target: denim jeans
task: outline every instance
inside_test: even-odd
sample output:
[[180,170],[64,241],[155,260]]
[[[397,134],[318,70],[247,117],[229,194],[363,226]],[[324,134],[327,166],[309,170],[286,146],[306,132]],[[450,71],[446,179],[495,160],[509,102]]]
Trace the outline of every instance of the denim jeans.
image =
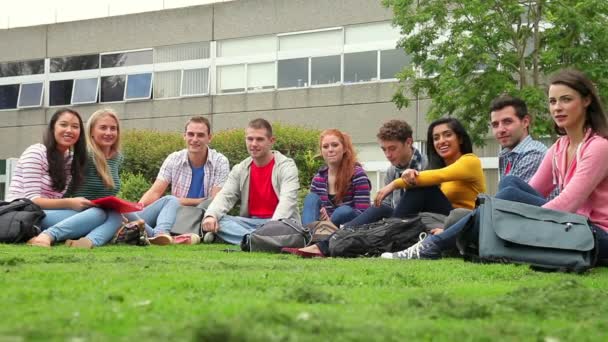
[[218,236],[226,242],[237,245],[241,243],[243,236],[252,232],[261,225],[269,221],[270,219],[253,218],[225,215],[220,219]]
[[170,230],[173,226],[175,222],[177,210],[179,206],[179,200],[174,196],[169,195],[161,198],[144,208],[144,210],[138,212],[125,214],[125,217],[130,221],[134,221],[142,218],[145,222],[145,228],[148,236],[152,237],[158,234],[169,234]]
[[523,203],[538,206],[542,206],[548,201],[539,193],[527,183],[520,178],[513,176],[504,176],[499,183],[498,191],[495,197],[500,199]]
[[431,186],[427,187],[413,188],[407,190],[401,197],[399,202],[393,213],[393,217],[398,217],[402,218],[411,215],[419,214],[421,212],[429,212],[441,214],[448,216],[453,207],[445,195],[438,186]]
[[43,231],[51,237],[53,241],[62,241],[68,239],[76,239],[85,236],[91,240],[94,246],[100,246],[110,241],[113,236],[121,224],[121,215],[114,211],[109,211],[99,208],[89,208],[80,212],[68,209],[56,209],[44,210],[46,215],[41,224]]
[[[310,193],[305,197],[304,201],[302,217],[302,224],[306,225],[312,222],[320,220],[320,210],[322,206],[322,202],[319,196],[314,193]],[[354,219],[358,214],[351,206],[343,205],[335,209],[330,218],[330,220],[334,225],[339,226]]]
[[373,206],[368,208],[363,212],[352,220],[344,224],[345,228],[346,227],[358,226],[378,221],[385,218],[391,217],[393,214],[393,208],[389,206],[383,204],[377,208]]

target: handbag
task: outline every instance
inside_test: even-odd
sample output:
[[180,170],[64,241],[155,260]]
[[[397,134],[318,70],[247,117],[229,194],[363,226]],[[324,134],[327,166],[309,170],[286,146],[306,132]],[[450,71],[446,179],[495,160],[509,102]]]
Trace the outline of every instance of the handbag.
[[307,245],[311,238],[311,234],[308,228],[302,226],[300,222],[292,219],[281,219],[277,220],[271,220],[266,222],[258,227],[251,233],[244,236],[241,243],[241,250],[248,252],[272,252],[279,253],[283,247],[301,248]]
[[[477,213],[473,215],[468,226],[458,237],[457,246],[461,253],[474,259],[478,257],[480,261],[528,264],[538,270],[583,272],[594,266],[597,260],[596,238],[592,226],[586,217],[581,215],[553,210],[531,205],[494,198],[481,194],[478,198],[478,206]],[[479,228],[478,241],[469,233],[472,227]]]
[[125,244],[141,246],[146,246],[150,245],[145,228],[145,222],[142,220],[138,220],[123,224],[115,234],[111,242],[113,244]]
[[330,221],[314,221],[306,225],[306,227],[310,232],[312,237],[309,243],[309,245],[315,244],[320,241],[326,240],[334,233],[339,229]]
[[204,209],[198,207],[186,206],[179,206],[176,213],[176,219],[174,224],[170,231],[172,235],[190,234],[191,233],[196,234],[202,237],[203,235],[201,224],[204,217],[205,211]]

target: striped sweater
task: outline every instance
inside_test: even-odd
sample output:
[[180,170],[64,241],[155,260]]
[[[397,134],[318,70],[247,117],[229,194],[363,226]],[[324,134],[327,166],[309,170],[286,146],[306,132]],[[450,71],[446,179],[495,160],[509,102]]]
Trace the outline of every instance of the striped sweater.
[[115,185],[113,189],[105,187],[101,178],[95,167],[94,161],[91,155],[88,156],[84,174],[84,180],[82,185],[74,193],[69,189],[65,197],[84,197],[90,200],[92,200],[108,196],[114,196],[119,192],[121,184],[119,174],[124,158],[122,154],[118,153],[113,157],[106,160]]
[[[39,143],[29,146],[23,153],[19,159],[15,168],[11,182],[7,199],[9,201],[18,198],[26,198],[30,199],[41,198],[57,199],[62,197],[68,187],[60,191],[53,190],[52,181],[49,172],[49,166],[47,158],[47,151],[45,146]],[[65,160],[65,164],[66,184],[69,184],[71,180],[71,172],[72,156],[71,152],[67,152],[68,154]]]
[[313,177],[311,185],[310,192],[318,195],[322,201],[322,205],[326,210],[330,217],[337,207],[345,205],[352,207],[357,213],[360,213],[367,209],[370,205],[370,199],[371,183],[364,170],[360,165],[356,165],[354,173],[347,191],[341,203],[337,205],[331,202],[328,195],[328,167],[324,166],[320,168],[317,174]]

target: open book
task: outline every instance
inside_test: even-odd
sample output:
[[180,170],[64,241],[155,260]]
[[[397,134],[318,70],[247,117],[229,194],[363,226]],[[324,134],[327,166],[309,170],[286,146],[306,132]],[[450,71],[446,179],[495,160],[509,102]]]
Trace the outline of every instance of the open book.
[[126,213],[139,211],[143,210],[143,204],[139,203],[131,202],[118,198],[114,196],[109,196],[90,201],[96,205],[101,208],[108,209],[112,209],[117,211],[120,213]]

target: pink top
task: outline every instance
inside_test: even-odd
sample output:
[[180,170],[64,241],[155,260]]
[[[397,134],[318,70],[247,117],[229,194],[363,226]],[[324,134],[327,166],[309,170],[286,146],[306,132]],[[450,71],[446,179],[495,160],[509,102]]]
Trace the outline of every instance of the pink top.
[[561,137],[547,152],[539,168],[528,184],[546,197],[556,185],[560,188],[560,194],[542,207],[551,209],[575,213],[588,217],[592,223],[608,231],[608,140],[588,130],[577,150],[576,155],[568,169],[567,164],[567,149],[571,140],[566,136]]
[[53,199],[62,198],[71,179],[71,168],[72,158],[71,154],[65,159],[66,187],[60,191],[57,191],[52,188],[52,181],[49,172],[49,166],[46,153],[47,151],[45,146],[41,144],[34,144],[26,149],[19,159],[15,168],[11,181],[7,201],[10,201],[17,198],[23,198],[34,199],[40,197]]

